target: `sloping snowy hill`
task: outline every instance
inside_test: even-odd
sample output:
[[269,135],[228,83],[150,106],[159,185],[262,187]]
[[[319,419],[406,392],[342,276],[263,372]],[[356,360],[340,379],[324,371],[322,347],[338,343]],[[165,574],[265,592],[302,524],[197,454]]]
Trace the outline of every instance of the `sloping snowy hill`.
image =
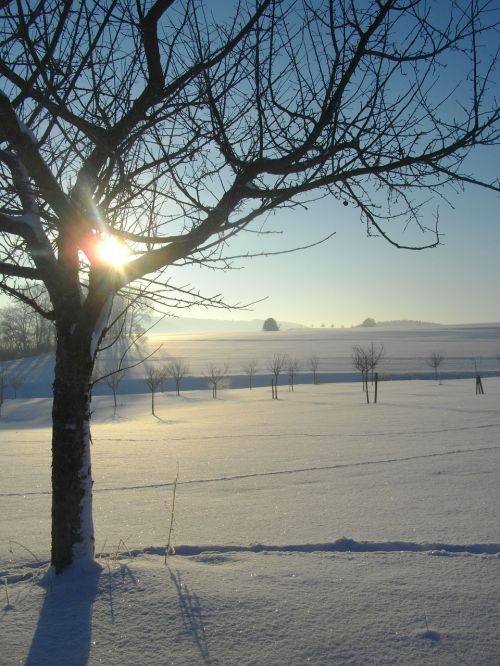
[[[384,356],[378,369],[388,379],[430,378],[434,375],[426,360],[433,351],[441,352],[446,358],[438,372],[442,378],[471,377],[477,367],[484,375],[500,375],[500,364],[496,356],[500,353],[500,324],[479,325],[414,327],[410,328],[299,329],[291,331],[238,333],[233,332],[185,335],[150,334],[146,342],[128,351],[124,365],[134,365],[154,352],[147,364],[160,366],[173,358],[183,358],[189,365],[190,370],[182,385],[187,389],[199,389],[208,386],[204,376],[207,363],[227,364],[232,387],[247,386],[247,379],[242,368],[248,361],[255,360],[259,369],[255,385],[269,386],[269,361],[277,353],[297,358],[299,363],[298,382],[312,382],[307,359],[316,354],[319,358],[319,373],[322,382],[354,381],[358,378],[351,361],[353,345],[369,346],[371,342],[384,348]],[[50,396],[54,358],[52,354],[1,364],[8,367],[9,371],[25,378],[18,394],[24,397]],[[144,381],[145,365],[138,365],[128,371],[119,389],[119,393],[140,393],[148,390]],[[116,365],[124,350],[123,345],[118,345],[101,353],[98,364],[98,373]],[[110,390],[103,384],[96,384],[94,394],[109,394]],[[173,382],[167,382],[167,389],[172,390]]]

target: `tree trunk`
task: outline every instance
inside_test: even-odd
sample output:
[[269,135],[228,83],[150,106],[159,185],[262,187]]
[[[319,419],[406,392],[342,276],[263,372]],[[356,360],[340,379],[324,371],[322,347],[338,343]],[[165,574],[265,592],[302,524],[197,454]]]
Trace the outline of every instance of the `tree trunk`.
[[52,487],[52,546],[51,561],[58,574],[76,560],[94,560],[94,535],[92,515],[92,484],[90,452],[90,384],[94,361],[90,335],[78,336],[59,332],[56,354],[55,375],[53,390]]

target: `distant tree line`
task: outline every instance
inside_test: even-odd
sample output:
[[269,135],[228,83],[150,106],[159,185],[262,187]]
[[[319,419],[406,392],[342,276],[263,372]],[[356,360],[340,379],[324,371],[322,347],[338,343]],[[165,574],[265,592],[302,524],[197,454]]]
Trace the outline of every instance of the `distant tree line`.
[[[56,343],[56,332],[54,323],[41,314],[51,309],[45,292],[36,297],[40,312],[35,311],[31,306],[21,302],[10,304],[0,309],[0,361],[12,360],[54,351]],[[141,303],[137,301],[130,301],[123,297],[118,296],[114,299],[110,323],[106,335],[106,344],[109,346],[121,338],[131,339],[144,333],[149,317],[148,309]]]
[[[55,326],[40,314],[32,309],[32,307],[23,303],[19,303],[6,306],[0,310],[0,360],[10,360],[52,351],[55,347]],[[43,308],[43,299],[40,299],[40,304]]]

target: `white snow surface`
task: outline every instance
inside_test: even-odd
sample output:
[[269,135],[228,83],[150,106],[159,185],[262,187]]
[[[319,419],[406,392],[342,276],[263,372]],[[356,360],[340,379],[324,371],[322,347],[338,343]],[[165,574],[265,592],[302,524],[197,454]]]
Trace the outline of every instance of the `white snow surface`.
[[[284,386],[276,402],[267,388],[223,390],[215,401],[207,390],[157,396],[155,419],[147,395],[119,395],[119,409],[114,415],[111,396],[93,398],[92,456],[97,557],[101,567],[54,576],[48,567],[50,542],[50,399],[6,400],[0,421],[0,572],[3,598],[0,633],[0,664],[37,666],[134,665],[391,665],[494,665],[500,663],[500,491],[500,378],[485,379],[485,395],[476,396],[474,380],[382,382],[378,404],[365,404],[359,383],[300,385],[291,393]],[[165,559],[177,465],[179,469],[174,518],[174,554]]]

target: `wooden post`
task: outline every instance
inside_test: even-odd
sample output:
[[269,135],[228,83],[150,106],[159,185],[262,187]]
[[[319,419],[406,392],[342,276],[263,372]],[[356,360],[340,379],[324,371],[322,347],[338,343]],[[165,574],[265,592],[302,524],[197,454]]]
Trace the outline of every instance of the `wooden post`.
[[374,376],[375,384],[374,403],[377,403],[378,391],[378,372],[376,372]]

